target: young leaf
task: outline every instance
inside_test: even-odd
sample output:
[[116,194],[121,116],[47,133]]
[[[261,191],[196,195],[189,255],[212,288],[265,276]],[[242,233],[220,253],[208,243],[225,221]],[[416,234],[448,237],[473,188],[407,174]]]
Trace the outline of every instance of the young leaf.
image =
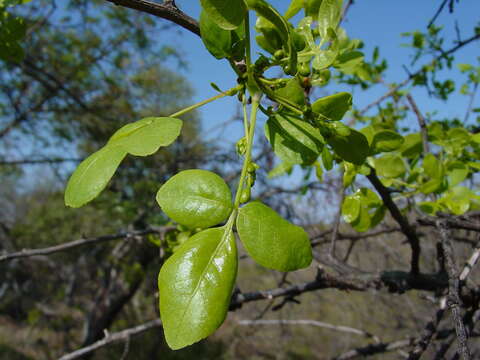
[[287,20],[273,7],[265,0],[245,0],[248,7],[256,12],[258,16],[264,17],[266,19],[274,25],[281,39],[289,57],[289,63],[288,65],[289,71],[285,71],[289,74],[294,75],[297,70],[297,53],[295,48],[293,39],[290,32],[291,31]]
[[108,146],[113,145],[122,147],[127,152],[136,156],[145,156],[150,155],[158,151],[161,146],[168,146],[179,136],[182,126],[182,121],[178,119],[165,117],[148,117],[124,126],[115,132],[108,142]]
[[115,172],[120,163],[126,155],[126,151],[121,146],[109,146],[107,145],[84,160],[80,164],[71,176],[66,187],[64,200],[66,205],[72,207],[77,208],[82,206],[98,196],[103,189],[104,189]]
[[332,147],[336,154],[346,161],[352,162],[357,165],[360,165],[364,162],[370,151],[366,137],[362,134],[354,129],[350,129],[350,134],[346,137],[335,135],[327,139],[327,141]]
[[375,153],[384,152],[388,152],[393,151],[401,147],[404,142],[404,138],[399,134],[391,130],[383,130],[376,132],[373,138],[372,145],[372,152]]
[[351,108],[352,102],[352,97],[350,93],[345,92],[342,92],[325,97],[321,98],[315,101],[312,105],[312,111],[316,113],[320,114],[325,118],[329,120],[333,120],[337,121],[341,120],[347,111]]
[[406,167],[404,162],[402,158],[398,155],[392,154],[388,154],[376,159],[375,160],[375,168],[378,174],[378,175],[389,178],[393,178],[400,177],[404,175],[406,171]]
[[361,197],[355,194],[351,194],[353,195],[346,196],[344,201],[342,205],[342,215],[345,221],[345,222],[350,223],[354,222],[358,218],[360,214],[361,202]]
[[276,155],[282,160],[291,164],[312,164],[317,158],[323,147],[323,138],[318,130],[309,124],[299,119],[292,116],[285,116],[279,114],[270,118],[265,125],[265,134],[271,145]]
[[302,9],[304,4],[304,0],[291,0],[291,2],[284,16],[287,20],[288,20],[294,16]]
[[183,225],[193,228],[207,228],[218,224],[226,219],[230,214],[232,210],[232,195],[227,185],[221,177],[210,171],[194,169],[182,171],[169,179],[159,190],[157,194],[156,199],[161,208],[170,218]]
[[160,271],[158,281],[160,300],[160,312],[167,343],[173,350],[179,349],[192,344],[212,334],[223,322],[227,314],[231,296],[237,272],[237,253],[235,241],[231,230],[222,227],[205,230],[196,234],[179,247],[175,253],[166,261]]
[[246,13],[246,8],[243,0],[231,0],[227,1],[223,0],[200,0],[202,7],[208,14],[211,19],[220,27],[226,30],[233,30],[237,28],[243,21]]
[[330,38],[328,29],[336,30],[338,24],[340,19],[341,11],[341,1],[337,0],[323,0],[319,8],[318,19],[318,24],[319,34],[321,38],[322,44]]
[[215,58],[220,59],[226,58],[231,55],[232,41],[232,34],[230,30],[225,30],[218,26],[215,22],[211,20],[207,13],[203,10],[202,10],[199,23],[200,27],[200,31],[202,40],[207,49]]
[[237,229],[241,240],[250,256],[261,265],[265,267],[285,272],[297,270],[309,266],[312,260],[312,252],[310,242],[307,233],[300,227],[292,224],[284,219],[272,209],[260,202],[254,201],[239,209],[237,220]]
[[288,101],[301,106],[305,106],[305,96],[304,89],[301,87],[296,78],[293,78],[288,81],[284,87],[274,91],[275,96],[277,96],[288,100]]

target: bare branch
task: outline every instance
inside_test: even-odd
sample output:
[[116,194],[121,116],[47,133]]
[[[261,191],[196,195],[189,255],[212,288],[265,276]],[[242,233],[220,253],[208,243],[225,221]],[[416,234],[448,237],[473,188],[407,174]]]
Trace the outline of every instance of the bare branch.
[[9,260],[34,256],[47,255],[68,250],[82,246],[120,239],[132,239],[139,236],[143,236],[149,234],[159,234],[164,233],[172,229],[172,227],[166,227],[161,228],[119,233],[119,234],[101,236],[93,238],[79,239],[66,243],[45,248],[37,249],[24,249],[18,252],[8,254],[0,255],[0,263]]
[[406,217],[403,216],[393,200],[389,191],[381,182],[377,176],[374,169],[371,169],[371,173],[367,177],[368,179],[378,192],[382,198],[383,202],[390,212],[395,221],[398,223],[402,231],[406,236],[412,250],[411,263],[411,269],[412,273],[416,274],[420,273],[419,262],[421,249],[419,240],[415,229],[411,226]]
[[421,135],[422,135],[422,139],[424,154],[425,154],[429,153],[428,134],[427,128],[425,120],[416,103],[411,95],[412,94],[407,94],[406,97],[412,109],[416,115],[418,123],[419,123]]
[[165,1],[164,4],[160,4],[146,0],[105,0],[116,5],[125,7],[147,13],[170,21],[186,29],[199,36],[200,36],[200,29],[197,21],[180,10],[175,6],[173,1]]
[[459,294],[459,281],[458,272],[454,256],[453,247],[451,243],[449,231],[444,221],[439,220],[437,223],[437,227],[440,233],[446,262],[446,270],[448,275],[449,285],[448,291],[447,304],[451,311],[453,316],[457,335],[459,350],[462,355],[464,360],[470,360],[471,356],[467,341],[467,333],[462,319],[460,310],[461,302]]
[[380,342],[378,338],[374,335],[370,333],[363,330],[341,325],[336,325],[320,321],[312,320],[287,320],[281,319],[279,320],[242,320],[238,321],[239,325],[249,326],[262,325],[308,325],[328,329],[336,331],[348,333],[357,335],[373,339],[377,342]]
[[[381,103],[386,99],[390,97],[396,93],[402,88],[407,85],[410,81],[423,72],[424,67],[423,65],[420,69],[415,72],[410,74],[405,80],[393,87],[389,90],[383,95],[373,102],[368,105],[364,108],[359,111],[360,116],[364,114],[372,108],[375,107]],[[455,52],[461,48],[475,41],[480,39],[480,34],[476,34],[471,37],[467,39],[462,41],[458,41],[456,45],[433,59],[429,64],[431,64]]]
[[162,323],[160,319],[156,319],[137,326],[135,327],[111,334],[107,333],[104,339],[98,341],[86,347],[77,350],[71,353],[62,356],[59,360],[71,360],[79,358],[109,344],[121,341],[128,341],[132,337],[154,328],[158,328],[162,326]]
[[412,345],[413,341],[412,339],[407,339],[403,340],[395,341],[387,343],[370,344],[364,347],[357,348],[346,352],[333,359],[338,360],[347,360],[357,358],[364,358],[367,356],[372,356],[374,355],[393,351],[410,346]]

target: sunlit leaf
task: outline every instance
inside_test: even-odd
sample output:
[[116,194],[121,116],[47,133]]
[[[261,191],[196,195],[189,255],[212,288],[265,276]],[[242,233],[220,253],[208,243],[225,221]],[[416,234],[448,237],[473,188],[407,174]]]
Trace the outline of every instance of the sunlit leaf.
[[200,0],[202,7],[208,14],[211,19],[220,27],[226,30],[233,30],[237,28],[243,21],[246,13],[246,8],[243,0],[231,0],[227,1],[223,0]]
[[227,314],[231,296],[237,272],[237,252],[234,238],[231,230],[222,227],[205,230],[196,234],[179,247],[175,253],[167,260],[161,269],[158,280],[160,300],[160,313],[167,343],[172,349],[179,349],[197,342],[213,333],[223,322]]
[[193,228],[205,228],[216,225],[223,221],[228,217],[232,210],[232,206],[231,192],[224,180],[219,176],[209,171],[195,169],[182,171],[169,179],[160,189],[157,194],[156,199],[161,208],[170,218],[183,225]]
[[108,146],[120,146],[127,152],[133,155],[140,156],[145,156],[150,155],[158,151],[161,146],[168,146],[179,136],[182,126],[182,121],[176,118],[160,117],[148,117],[126,125],[121,128],[114,133],[108,142]]
[[120,163],[126,155],[126,151],[121,146],[107,146],[94,153],[84,160],[80,164],[71,176],[68,182],[65,192],[65,205],[76,208],[82,206],[98,196],[107,185]]
[[310,242],[307,234],[301,227],[293,225],[267,206],[259,202],[252,202],[239,209],[237,220],[237,229],[241,240],[250,256],[261,265],[265,267],[281,271],[293,271],[309,266],[312,260],[312,252]]

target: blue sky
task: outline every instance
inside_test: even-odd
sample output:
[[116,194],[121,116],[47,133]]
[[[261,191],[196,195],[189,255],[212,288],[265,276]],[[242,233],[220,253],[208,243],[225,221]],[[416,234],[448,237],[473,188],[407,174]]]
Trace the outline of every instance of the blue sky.
[[[349,11],[347,19],[343,26],[351,38],[359,38],[365,42],[364,52],[369,58],[374,47],[379,46],[381,53],[389,62],[389,70],[386,78],[386,82],[401,81],[407,76],[402,66],[410,63],[412,51],[401,45],[407,42],[406,38],[401,37],[401,33],[417,30],[425,31],[428,22],[438,7],[441,1],[427,0],[420,1],[406,0],[400,2],[381,0],[357,0]],[[168,33],[169,38],[164,40],[173,45],[182,53],[188,64],[188,69],[184,73],[189,79],[196,92],[195,100],[199,101],[216,94],[209,82],[214,82],[224,90],[235,85],[236,78],[227,62],[214,59],[206,50],[196,36],[182,29],[176,33],[172,32]],[[436,21],[436,25],[444,25],[444,32],[447,36],[445,48],[450,48],[455,35],[454,31],[455,21],[459,23],[462,30],[462,38],[470,37],[473,33],[473,29],[480,19],[480,0],[461,0],[455,7],[455,12],[450,15],[446,9]],[[413,93],[420,108],[424,113],[437,110],[445,117],[463,117],[467,101],[466,97],[455,95],[447,103],[430,98],[425,92],[415,90]],[[202,108],[204,130],[215,128],[235,114],[237,103],[235,98],[227,98]],[[477,63],[476,59],[480,54],[480,42],[476,42],[460,50],[457,54],[456,63]],[[386,91],[384,86],[380,85],[367,93],[354,92],[354,105],[359,108],[364,107]],[[184,11],[197,19],[200,11],[199,1],[185,0],[177,0],[177,5]],[[282,11],[287,8],[289,1],[283,0],[272,0],[272,4]],[[326,94],[340,90],[337,86],[333,85],[321,90]],[[227,132],[235,139],[237,131],[240,136],[241,128],[234,127]],[[475,101],[476,107],[480,102],[480,95]],[[411,69],[417,69],[421,62]],[[208,131],[214,137],[219,135]]]

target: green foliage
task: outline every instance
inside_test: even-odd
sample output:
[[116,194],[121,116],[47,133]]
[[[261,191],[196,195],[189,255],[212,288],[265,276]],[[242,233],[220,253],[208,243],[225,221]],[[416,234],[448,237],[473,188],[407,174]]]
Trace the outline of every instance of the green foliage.
[[0,0],[0,60],[7,61],[20,62],[24,56],[24,52],[19,42],[24,38],[26,31],[26,26],[25,21],[22,17],[16,16],[7,11],[9,8],[20,4],[29,2],[31,0]]
[[280,271],[292,271],[304,268],[310,265],[312,258],[312,252],[308,236],[302,228],[294,225],[285,220],[278,214],[270,208],[260,202],[256,201],[250,203],[239,209],[237,221],[237,227],[240,238],[250,256],[262,266]]
[[[292,271],[308,267],[313,259],[309,237],[304,230],[284,219],[272,209],[258,201],[250,202],[258,166],[251,161],[258,111],[266,114],[265,135],[280,163],[268,174],[273,177],[289,172],[299,164],[308,176],[314,170],[319,180],[325,171],[343,169],[343,185],[348,190],[342,206],[343,219],[359,232],[367,231],[381,222],[387,209],[381,198],[371,189],[358,186],[355,181],[362,175],[379,176],[383,185],[402,195],[427,200],[418,202],[419,209],[430,214],[443,210],[457,215],[479,207],[478,194],[460,185],[479,169],[479,138],[464,127],[446,122],[431,122],[424,133],[406,133],[399,124],[406,116],[403,108],[392,103],[380,108],[378,114],[364,117],[354,111],[352,121],[348,126],[341,121],[352,106],[352,94],[344,92],[327,95],[310,104],[308,96],[312,87],[324,87],[333,80],[366,88],[378,82],[387,65],[379,60],[378,48],[374,51],[371,63],[366,63],[361,41],[349,38],[339,24],[343,1],[335,0],[292,1],[284,17],[266,0],[201,0],[200,30],[203,43],[215,58],[228,60],[238,78],[238,84],[214,97],[185,108],[168,117],[149,117],[124,126],[110,137],[106,146],[83,161],[72,175],[65,193],[65,204],[75,207],[81,206],[96,197],[103,190],[126,155],[148,156],[179,139],[182,123],[178,118],[211,101],[237,94],[244,108],[244,134],[236,146],[237,153],[244,160],[233,201],[231,190],[221,177],[207,170],[193,169],[179,172],[161,185],[156,198],[163,212],[180,226],[165,238],[166,247],[171,256],[161,269],[159,277],[160,307],[167,342],[172,349],[180,349],[207,337],[219,327],[226,317],[237,270],[237,254],[233,230],[235,226],[248,254],[261,266],[281,271]],[[446,99],[456,87],[451,80],[437,80],[434,75],[440,66],[436,63],[413,76],[415,86],[432,85],[436,96]],[[418,56],[432,47],[439,46],[438,28],[430,27],[428,34],[412,32],[412,46]],[[257,43],[265,52],[252,60],[249,10],[257,14],[255,26]],[[125,271],[131,282],[145,274],[134,266]],[[296,26],[288,21],[302,10],[307,14]],[[269,79],[270,69],[283,70],[280,76]],[[266,97],[276,105],[263,108],[261,98]],[[425,137],[436,146],[432,152],[426,151]],[[152,78],[148,74],[138,74],[143,84]],[[460,71],[471,73],[474,68],[462,64]],[[357,120],[366,125],[360,130],[353,124]],[[395,92],[392,96],[396,103],[403,94]],[[148,46],[139,34],[139,47]],[[156,246],[165,246],[160,240],[152,239]],[[250,117],[246,106],[251,101]],[[223,223],[223,227],[211,228]],[[479,83],[471,80],[470,85]]]
[[167,261],[162,268],[159,275],[160,312],[167,342],[172,349],[179,349],[192,344],[210,335],[222,324],[226,316],[237,272],[237,251],[231,227],[226,227],[208,229],[196,234],[184,243]]
[[162,146],[168,146],[179,136],[182,123],[180,120],[172,118],[145,118],[134,123],[126,125],[114,133],[105,147],[90,156],[81,163],[69,180],[65,193],[65,204],[72,207],[80,207],[95,198],[104,189],[115,172],[120,163],[128,153],[138,156],[145,156],[150,155],[155,152]]
[[211,19],[220,27],[226,30],[233,30],[240,26],[240,24],[244,21],[244,17],[246,12],[245,6],[243,0],[233,0],[226,2],[222,0],[201,0],[202,9],[207,12]]
[[222,178],[214,173],[203,170],[185,170],[170,178],[159,190],[156,198],[163,211],[170,217],[177,222],[191,228],[207,228],[218,224],[226,219],[230,214],[232,210],[232,198],[231,193],[227,185]]

